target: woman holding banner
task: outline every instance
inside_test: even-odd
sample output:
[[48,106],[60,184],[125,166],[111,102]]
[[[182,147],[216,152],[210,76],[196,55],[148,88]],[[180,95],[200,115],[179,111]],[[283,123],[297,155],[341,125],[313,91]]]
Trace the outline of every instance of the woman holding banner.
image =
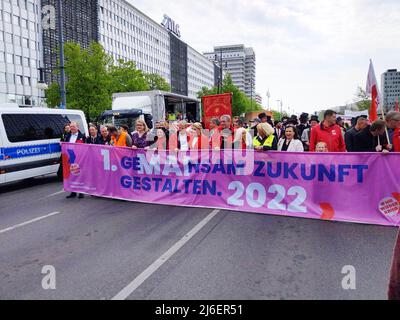
[[203,134],[203,131],[202,124],[197,122],[192,125],[191,130],[192,131],[190,136],[189,137],[189,149],[192,150],[209,149],[209,144],[208,137]]
[[132,148],[135,149],[143,149],[149,146],[150,145],[150,141],[148,141],[147,137],[149,130],[147,125],[145,121],[138,119],[135,126],[136,130],[132,134]]
[[169,145],[167,144],[169,143],[168,132],[165,128],[158,128],[156,131],[156,137],[154,138],[154,142],[151,146],[146,148],[147,149],[153,150],[164,151],[168,150]]
[[299,136],[296,127],[293,125],[287,125],[285,131],[285,137],[280,139],[278,143],[278,151],[297,152],[304,152],[304,147],[302,142],[299,138]]
[[234,141],[233,143],[234,149],[240,149],[244,150],[253,148],[252,138],[250,133],[244,128],[237,128],[235,131],[234,137]]
[[277,150],[277,140],[275,137],[274,133],[274,129],[267,123],[260,123],[257,127],[257,135],[253,140],[253,145],[256,151],[259,152]]

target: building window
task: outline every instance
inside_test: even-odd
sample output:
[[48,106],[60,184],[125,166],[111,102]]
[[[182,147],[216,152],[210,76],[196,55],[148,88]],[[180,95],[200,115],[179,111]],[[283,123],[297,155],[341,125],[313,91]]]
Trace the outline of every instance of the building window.
[[16,55],[15,56],[15,64],[18,65],[22,65],[22,56]]
[[18,85],[22,85],[24,84],[23,77],[24,76],[18,75],[16,77],[16,84]]
[[19,26],[21,25],[20,17],[19,17],[15,15],[13,15],[13,24]]
[[13,74],[7,74],[6,79],[7,77],[7,83],[10,84],[15,84],[15,75]]
[[14,56],[11,54],[7,53],[7,63],[12,64],[14,64]]
[[29,48],[29,39],[25,38],[22,38],[22,46],[25,48]]
[[18,46],[21,46],[21,37],[17,35],[15,35],[14,38],[14,44]]
[[8,43],[13,43],[12,38],[13,38],[12,35],[13,34],[7,33],[6,32],[5,38],[5,42]]
[[28,20],[23,18],[22,17],[21,23],[21,27],[27,29],[28,29]]
[[4,21],[8,23],[11,23],[11,14],[7,12],[4,12]]

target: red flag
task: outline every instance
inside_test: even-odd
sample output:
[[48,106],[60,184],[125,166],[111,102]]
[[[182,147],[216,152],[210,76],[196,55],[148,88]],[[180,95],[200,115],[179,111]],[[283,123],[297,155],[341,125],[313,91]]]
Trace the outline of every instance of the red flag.
[[366,90],[367,94],[370,94],[372,99],[370,111],[369,109],[369,117],[371,122],[377,121],[378,117],[378,113],[377,109],[379,104],[379,91],[377,82],[373,65],[372,60],[370,60],[370,64],[369,68],[368,75]]
[[397,96],[396,98],[395,111],[398,112],[399,112],[399,100]]

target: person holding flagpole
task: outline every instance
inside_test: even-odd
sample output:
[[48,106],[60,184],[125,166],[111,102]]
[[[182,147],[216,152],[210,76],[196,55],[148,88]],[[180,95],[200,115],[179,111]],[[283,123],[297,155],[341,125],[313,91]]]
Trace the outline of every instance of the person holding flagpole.
[[[368,73],[366,89],[366,93],[370,95],[372,100],[371,103],[371,107],[369,111],[369,119],[372,124],[378,119],[378,107],[380,106],[383,121],[386,121],[382,103],[381,102],[380,94],[378,84],[377,82],[373,64],[372,59],[370,59],[370,64]],[[388,144],[386,145],[386,149],[390,151],[394,147],[390,143],[390,139],[387,127],[385,131]]]
[[396,129],[400,128],[400,112],[392,111],[388,113],[385,118],[386,120],[386,124],[389,138],[389,142],[392,146],[394,143],[394,137]]

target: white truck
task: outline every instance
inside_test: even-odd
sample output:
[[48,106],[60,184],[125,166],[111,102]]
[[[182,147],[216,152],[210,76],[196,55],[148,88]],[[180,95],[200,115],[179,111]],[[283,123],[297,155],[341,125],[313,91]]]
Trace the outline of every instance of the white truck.
[[112,110],[105,111],[99,118],[99,122],[105,124],[112,124],[119,126],[124,124],[128,126],[132,132],[135,128],[135,121],[140,118],[146,122],[149,128],[153,128],[157,122],[168,120],[167,115],[172,114],[176,115],[181,114],[184,119],[191,121],[201,121],[200,101],[199,100],[168,92],[155,90],[153,91],[147,91],[124,93],[114,93],[112,99]]

